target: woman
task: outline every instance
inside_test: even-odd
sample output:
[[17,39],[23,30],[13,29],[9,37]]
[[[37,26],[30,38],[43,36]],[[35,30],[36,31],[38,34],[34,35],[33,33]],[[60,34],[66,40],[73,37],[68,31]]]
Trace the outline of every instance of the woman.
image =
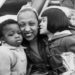
[[48,38],[47,40],[48,42],[48,46],[50,55],[49,59],[50,57],[49,61],[52,69],[52,75],[59,75],[65,72],[66,72],[66,70],[65,66],[64,66],[62,61],[63,61],[61,57],[61,54],[65,52],[74,52],[75,54],[75,34],[72,34],[71,32],[72,28],[71,30],[71,24],[69,20],[65,14],[61,9],[57,8],[49,8],[49,7],[45,9],[42,14],[42,20],[40,24],[40,34],[46,34]]
[[28,64],[29,68],[28,69],[28,73],[26,74],[33,75],[47,75],[49,71],[50,70],[51,70],[48,59],[48,57],[46,49],[46,45],[43,40],[44,37],[40,36],[39,33],[38,17],[38,15],[36,11],[34,11],[36,10],[30,7],[24,7],[22,8],[21,9],[18,14],[18,22],[22,32],[24,39],[23,45],[27,47],[26,53],[28,58],[29,63]]

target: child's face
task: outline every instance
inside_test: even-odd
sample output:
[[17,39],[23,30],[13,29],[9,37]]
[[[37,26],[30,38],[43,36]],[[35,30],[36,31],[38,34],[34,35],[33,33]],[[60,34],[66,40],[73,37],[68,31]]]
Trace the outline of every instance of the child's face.
[[19,46],[20,45],[22,41],[22,37],[21,32],[19,28],[18,24],[10,24],[6,25],[3,29],[3,38],[5,42],[13,46]]
[[48,34],[47,24],[48,20],[47,17],[42,17],[42,19],[39,25],[40,25],[40,34]]
[[71,24],[75,26],[75,14],[73,15],[72,15],[70,20]]

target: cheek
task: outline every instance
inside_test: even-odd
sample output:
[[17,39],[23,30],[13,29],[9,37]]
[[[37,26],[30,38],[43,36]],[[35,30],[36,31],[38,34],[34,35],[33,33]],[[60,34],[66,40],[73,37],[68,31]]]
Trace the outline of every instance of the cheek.
[[8,43],[10,43],[14,42],[13,38],[7,38],[4,40]]
[[45,27],[46,30],[49,30],[47,28],[47,24]]
[[23,36],[20,36],[20,38],[23,42]]
[[42,29],[47,30],[47,25],[45,24],[43,24]]
[[9,41],[13,40],[14,38],[15,37],[11,36],[6,35],[5,38]]
[[20,27],[20,30],[23,31],[24,31],[24,27]]
[[20,28],[22,35],[22,37],[25,32],[25,29],[24,28]]
[[35,35],[39,34],[38,33],[39,27],[38,26],[34,26],[33,28],[32,26],[32,31],[34,34]]
[[30,28],[36,32],[38,31],[39,26],[37,25]]

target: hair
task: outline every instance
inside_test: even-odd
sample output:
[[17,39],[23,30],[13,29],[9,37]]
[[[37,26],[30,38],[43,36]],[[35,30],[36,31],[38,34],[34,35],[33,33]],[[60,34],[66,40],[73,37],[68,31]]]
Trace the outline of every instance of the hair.
[[48,9],[44,10],[41,16],[44,17],[42,16],[47,16],[48,20],[47,28],[49,32],[50,31],[52,33],[54,33],[58,31],[62,31],[68,29],[69,29],[69,27],[71,24],[68,18],[64,12],[60,9],[56,8],[46,8]]
[[6,20],[1,23],[0,24],[0,40],[3,36],[3,29],[6,25],[13,24],[18,24],[18,22],[12,19],[8,19]]

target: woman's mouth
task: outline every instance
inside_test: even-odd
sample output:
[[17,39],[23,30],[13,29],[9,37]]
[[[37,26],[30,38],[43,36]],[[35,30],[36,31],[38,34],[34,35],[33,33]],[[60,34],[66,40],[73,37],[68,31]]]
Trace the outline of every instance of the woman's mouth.
[[25,35],[27,36],[31,36],[33,34],[30,33],[28,34]]
[[27,37],[29,37],[33,34],[31,33],[25,33],[23,34]]

